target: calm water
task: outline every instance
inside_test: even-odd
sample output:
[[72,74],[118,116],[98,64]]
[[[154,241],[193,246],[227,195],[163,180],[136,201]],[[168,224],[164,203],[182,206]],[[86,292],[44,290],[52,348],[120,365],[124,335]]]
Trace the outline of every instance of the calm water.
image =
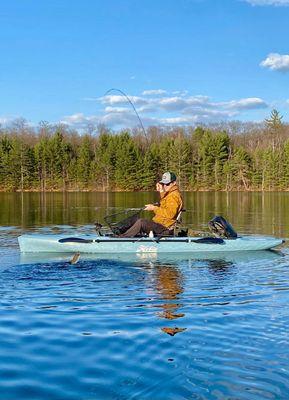
[[[282,399],[288,399],[289,387],[289,249],[284,245],[282,253],[266,252],[239,254],[192,256],[170,255],[169,257],[148,255],[139,258],[111,254],[99,259],[81,257],[77,264],[71,265],[67,256],[55,255],[45,259],[34,256],[20,256],[16,237],[23,232],[92,232],[94,220],[101,220],[107,212],[113,212],[126,207],[137,207],[154,200],[153,193],[121,194],[74,193],[65,195],[60,193],[43,196],[36,194],[1,194],[0,237],[0,399],[6,399]],[[184,220],[196,230],[205,229],[207,221],[216,214],[221,214],[228,218],[239,232],[271,234],[289,238],[289,193],[249,194],[239,193],[191,193],[185,195],[186,209]]]

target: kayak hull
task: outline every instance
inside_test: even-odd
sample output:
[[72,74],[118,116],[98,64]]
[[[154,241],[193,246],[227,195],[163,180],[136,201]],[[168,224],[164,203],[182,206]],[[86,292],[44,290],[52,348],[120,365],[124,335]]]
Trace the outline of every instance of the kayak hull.
[[115,238],[107,236],[85,235],[79,235],[73,238],[67,235],[58,235],[29,234],[23,235],[18,238],[21,253],[79,253],[96,254],[143,253],[181,253],[204,252],[223,252],[246,251],[255,251],[272,249],[282,244],[284,240],[276,238],[263,236],[244,236],[232,240],[226,239],[221,243],[203,243],[197,240],[201,238],[194,237],[180,238],[176,237],[156,238]]

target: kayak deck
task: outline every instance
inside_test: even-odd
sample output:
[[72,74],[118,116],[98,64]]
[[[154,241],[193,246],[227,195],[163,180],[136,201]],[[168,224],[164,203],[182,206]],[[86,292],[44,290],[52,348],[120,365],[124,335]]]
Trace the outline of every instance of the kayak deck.
[[121,238],[107,236],[87,235],[78,235],[73,237],[66,235],[25,234],[18,238],[21,253],[37,253],[41,252],[52,253],[73,253],[73,252],[98,254],[109,253],[177,253],[204,252],[216,252],[249,251],[266,250],[274,248],[282,244],[283,240],[278,238],[263,236],[244,236],[233,239],[217,239],[210,241],[203,240],[199,237],[173,237],[151,238],[147,237]]

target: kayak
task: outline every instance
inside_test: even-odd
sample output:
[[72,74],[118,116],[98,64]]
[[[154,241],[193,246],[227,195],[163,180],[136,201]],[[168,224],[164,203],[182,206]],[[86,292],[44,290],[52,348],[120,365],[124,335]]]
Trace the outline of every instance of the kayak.
[[18,238],[21,253],[81,253],[104,254],[135,253],[133,254],[154,253],[181,253],[204,252],[220,252],[251,251],[268,250],[281,245],[284,241],[281,239],[265,236],[244,236],[233,239],[222,239],[214,237],[155,237],[151,238],[147,237],[123,238],[108,236],[99,236],[94,234],[86,235],[81,234],[73,237],[65,235],[24,234]]

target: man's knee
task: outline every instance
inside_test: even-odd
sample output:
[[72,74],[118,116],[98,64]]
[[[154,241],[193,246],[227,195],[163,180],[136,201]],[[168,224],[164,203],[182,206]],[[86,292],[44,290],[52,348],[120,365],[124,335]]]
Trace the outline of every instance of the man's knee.
[[133,226],[135,227],[139,227],[139,228],[143,227],[145,219],[141,218],[139,218],[134,224]]
[[138,219],[139,226],[143,228],[145,228],[147,224],[147,220],[143,218],[139,218],[141,219]]

